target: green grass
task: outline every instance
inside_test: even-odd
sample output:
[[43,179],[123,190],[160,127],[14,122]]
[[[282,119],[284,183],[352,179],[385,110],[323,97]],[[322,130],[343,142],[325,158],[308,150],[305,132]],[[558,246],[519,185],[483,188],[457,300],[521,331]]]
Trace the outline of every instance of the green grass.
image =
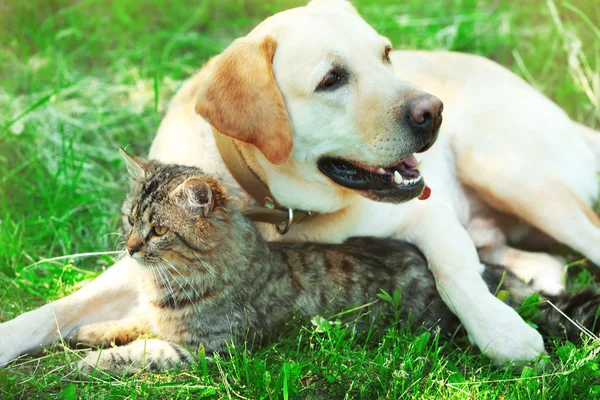
[[[74,291],[86,280],[93,278],[112,263],[107,255],[29,266],[39,259],[82,252],[114,250],[117,246],[118,208],[126,189],[126,175],[117,148],[129,145],[137,155],[146,153],[168,101],[183,79],[190,76],[204,61],[269,14],[305,2],[296,0],[234,0],[182,2],[127,0],[81,0],[25,1],[9,0],[0,4],[0,251],[0,322]],[[443,341],[433,332],[410,332],[405,326],[374,330],[372,334],[356,335],[342,325],[292,322],[270,345],[252,354],[234,349],[230,357],[205,368],[201,363],[184,372],[117,379],[82,381],[70,364],[79,354],[56,346],[37,358],[21,359],[0,373],[0,398],[189,398],[203,395],[214,398],[401,398],[596,398],[600,395],[599,344],[590,340],[582,344],[548,343],[550,358],[544,372],[528,367],[521,370],[495,368],[460,336]],[[397,48],[450,49],[485,55],[514,70],[562,106],[574,119],[599,128],[600,124],[600,4],[594,0],[580,0],[578,4],[565,2],[462,0],[445,1],[355,0],[356,7],[375,28],[391,38]],[[581,261],[573,263],[573,282],[578,288],[594,280]]]

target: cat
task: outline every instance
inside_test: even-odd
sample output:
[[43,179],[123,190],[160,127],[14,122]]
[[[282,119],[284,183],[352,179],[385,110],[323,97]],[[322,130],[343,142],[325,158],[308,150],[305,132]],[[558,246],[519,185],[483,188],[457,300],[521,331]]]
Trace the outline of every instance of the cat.
[[[382,289],[389,293],[399,290],[402,295],[402,318],[427,328],[438,327],[444,332],[452,332],[459,327],[459,321],[441,300],[423,254],[411,244],[391,239],[355,238],[339,244],[265,242],[253,225],[236,207],[222,183],[195,167],[168,165],[134,156],[121,150],[135,179],[122,208],[122,218],[127,238],[126,250],[139,263],[139,287],[147,311],[136,320],[106,322],[79,327],[68,340],[72,344],[83,343],[95,346],[111,343],[115,346],[89,352],[77,365],[81,371],[90,375],[95,368],[117,374],[131,374],[144,369],[158,371],[176,368],[194,362],[200,345],[208,355],[215,352],[225,352],[231,343],[241,344],[250,348],[259,344],[294,313],[305,316],[326,315],[373,301],[369,315],[375,316],[392,311],[389,302],[375,300]],[[487,266],[483,276],[492,292],[501,284],[509,291],[511,304],[516,306],[535,291],[501,266]],[[573,318],[589,326],[593,325],[600,298],[590,293],[556,298],[553,302]],[[566,332],[570,339],[577,339],[580,331],[542,301],[536,323],[547,331],[559,335]],[[138,338],[146,332],[157,338]]]

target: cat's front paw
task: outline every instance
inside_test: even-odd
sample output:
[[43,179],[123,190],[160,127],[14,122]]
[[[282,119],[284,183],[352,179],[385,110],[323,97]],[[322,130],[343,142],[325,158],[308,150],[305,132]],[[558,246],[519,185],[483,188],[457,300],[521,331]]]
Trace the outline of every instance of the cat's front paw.
[[92,352],[88,352],[77,364],[77,369],[84,375],[88,376],[93,375],[98,372],[102,370],[101,363],[101,357],[98,352],[94,351]]
[[140,370],[135,364],[136,364],[133,360],[129,360],[117,351],[118,349],[108,349],[100,351],[92,351],[87,353],[87,355],[80,360],[77,365],[77,369],[84,375],[97,375],[99,372],[118,376],[134,374]]
[[92,375],[97,368],[96,367],[97,362],[99,361],[97,352],[90,352],[82,359],[77,363],[77,368],[82,374],[87,375]]
[[485,313],[480,314],[476,319],[475,326],[469,333],[469,338],[477,345],[479,349],[497,365],[503,365],[512,362],[521,362],[533,360],[544,352],[544,344],[541,334],[531,327],[511,308],[505,304],[497,300],[484,309]]

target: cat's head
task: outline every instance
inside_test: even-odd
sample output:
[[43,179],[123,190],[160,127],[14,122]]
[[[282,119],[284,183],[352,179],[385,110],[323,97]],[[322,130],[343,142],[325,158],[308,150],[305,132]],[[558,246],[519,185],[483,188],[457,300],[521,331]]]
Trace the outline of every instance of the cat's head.
[[205,254],[216,250],[233,228],[230,221],[229,198],[226,188],[213,178],[205,174],[197,168],[150,161],[132,155],[121,149],[121,153],[128,165],[129,170],[134,179],[129,193],[122,207],[122,216],[125,233],[127,251],[133,258],[148,266],[171,265],[176,267],[196,263]]

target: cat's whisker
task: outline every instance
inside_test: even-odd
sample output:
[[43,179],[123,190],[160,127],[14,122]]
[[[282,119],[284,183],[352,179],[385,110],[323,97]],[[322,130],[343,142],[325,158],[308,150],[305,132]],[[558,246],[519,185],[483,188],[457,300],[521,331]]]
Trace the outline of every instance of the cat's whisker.
[[189,272],[193,272],[191,268],[188,264],[183,264]]
[[[171,274],[167,268],[166,272],[168,272],[175,281],[180,287],[183,292],[190,302],[191,306],[197,314],[198,312],[199,314],[198,306],[197,302],[193,301],[187,290],[186,290],[176,277]],[[199,299],[202,300],[202,297],[191,284],[184,276],[180,274],[186,281],[191,288],[192,288]],[[175,267],[172,268],[176,270],[175,271],[179,273]],[[172,265],[168,260],[164,260],[167,262]]]
[[160,286],[154,269],[155,267],[151,265],[149,265],[151,271],[153,275],[155,282],[158,288]]
[[[194,292],[198,298],[202,299],[202,297],[187,278],[169,261],[163,257],[161,257],[163,261],[165,261],[169,267],[179,274],[184,280],[187,284]],[[173,277],[177,283],[181,286],[181,285],[178,280]],[[185,293],[185,291],[182,286],[182,291],[183,289]],[[168,269],[165,271],[169,271]],[[173,276],[172,273],[171,276]]]
[[184,264],[184,265],[188,271],[189,272],[193,274],[193,270],[192,269],[188,264]]
[[197,312],[196,304],[191,298],[189,294],[185,289],[182,284],[178,281],[168,269],[164,270],[171,275],[172,279],[178,284],[183,292],[189,300],[191,304],[191,305]]
[[102,240],[107,237],[113,235],[115,235],[123,237],[124,235],[122,233],[118,232],[114,232],[106,234],[101,237]]
[[175,294],[169,281],[167,277],[163,275],[161,266],[157,264],[157,272],[163,284],[170,292],[173,299],[174,306],[175,310],[179,308]]
[[[171,281],[166,274],[166,272],[170,272],[161,266],[160,270],[164,275],[166,283],[167,281],[168,288],[170,291],[173,297],[173,301],[176,309],[180,308],[179,307],[176,294],[175,295],[175,290],[172,285]],[[170,273],[169,274],[172,276]]]
[[214,277],[216,277],[217,276],[215,271],[210,265],[210,264],[203,260],[198,254],[194,252],[193,254],[203,267]]

